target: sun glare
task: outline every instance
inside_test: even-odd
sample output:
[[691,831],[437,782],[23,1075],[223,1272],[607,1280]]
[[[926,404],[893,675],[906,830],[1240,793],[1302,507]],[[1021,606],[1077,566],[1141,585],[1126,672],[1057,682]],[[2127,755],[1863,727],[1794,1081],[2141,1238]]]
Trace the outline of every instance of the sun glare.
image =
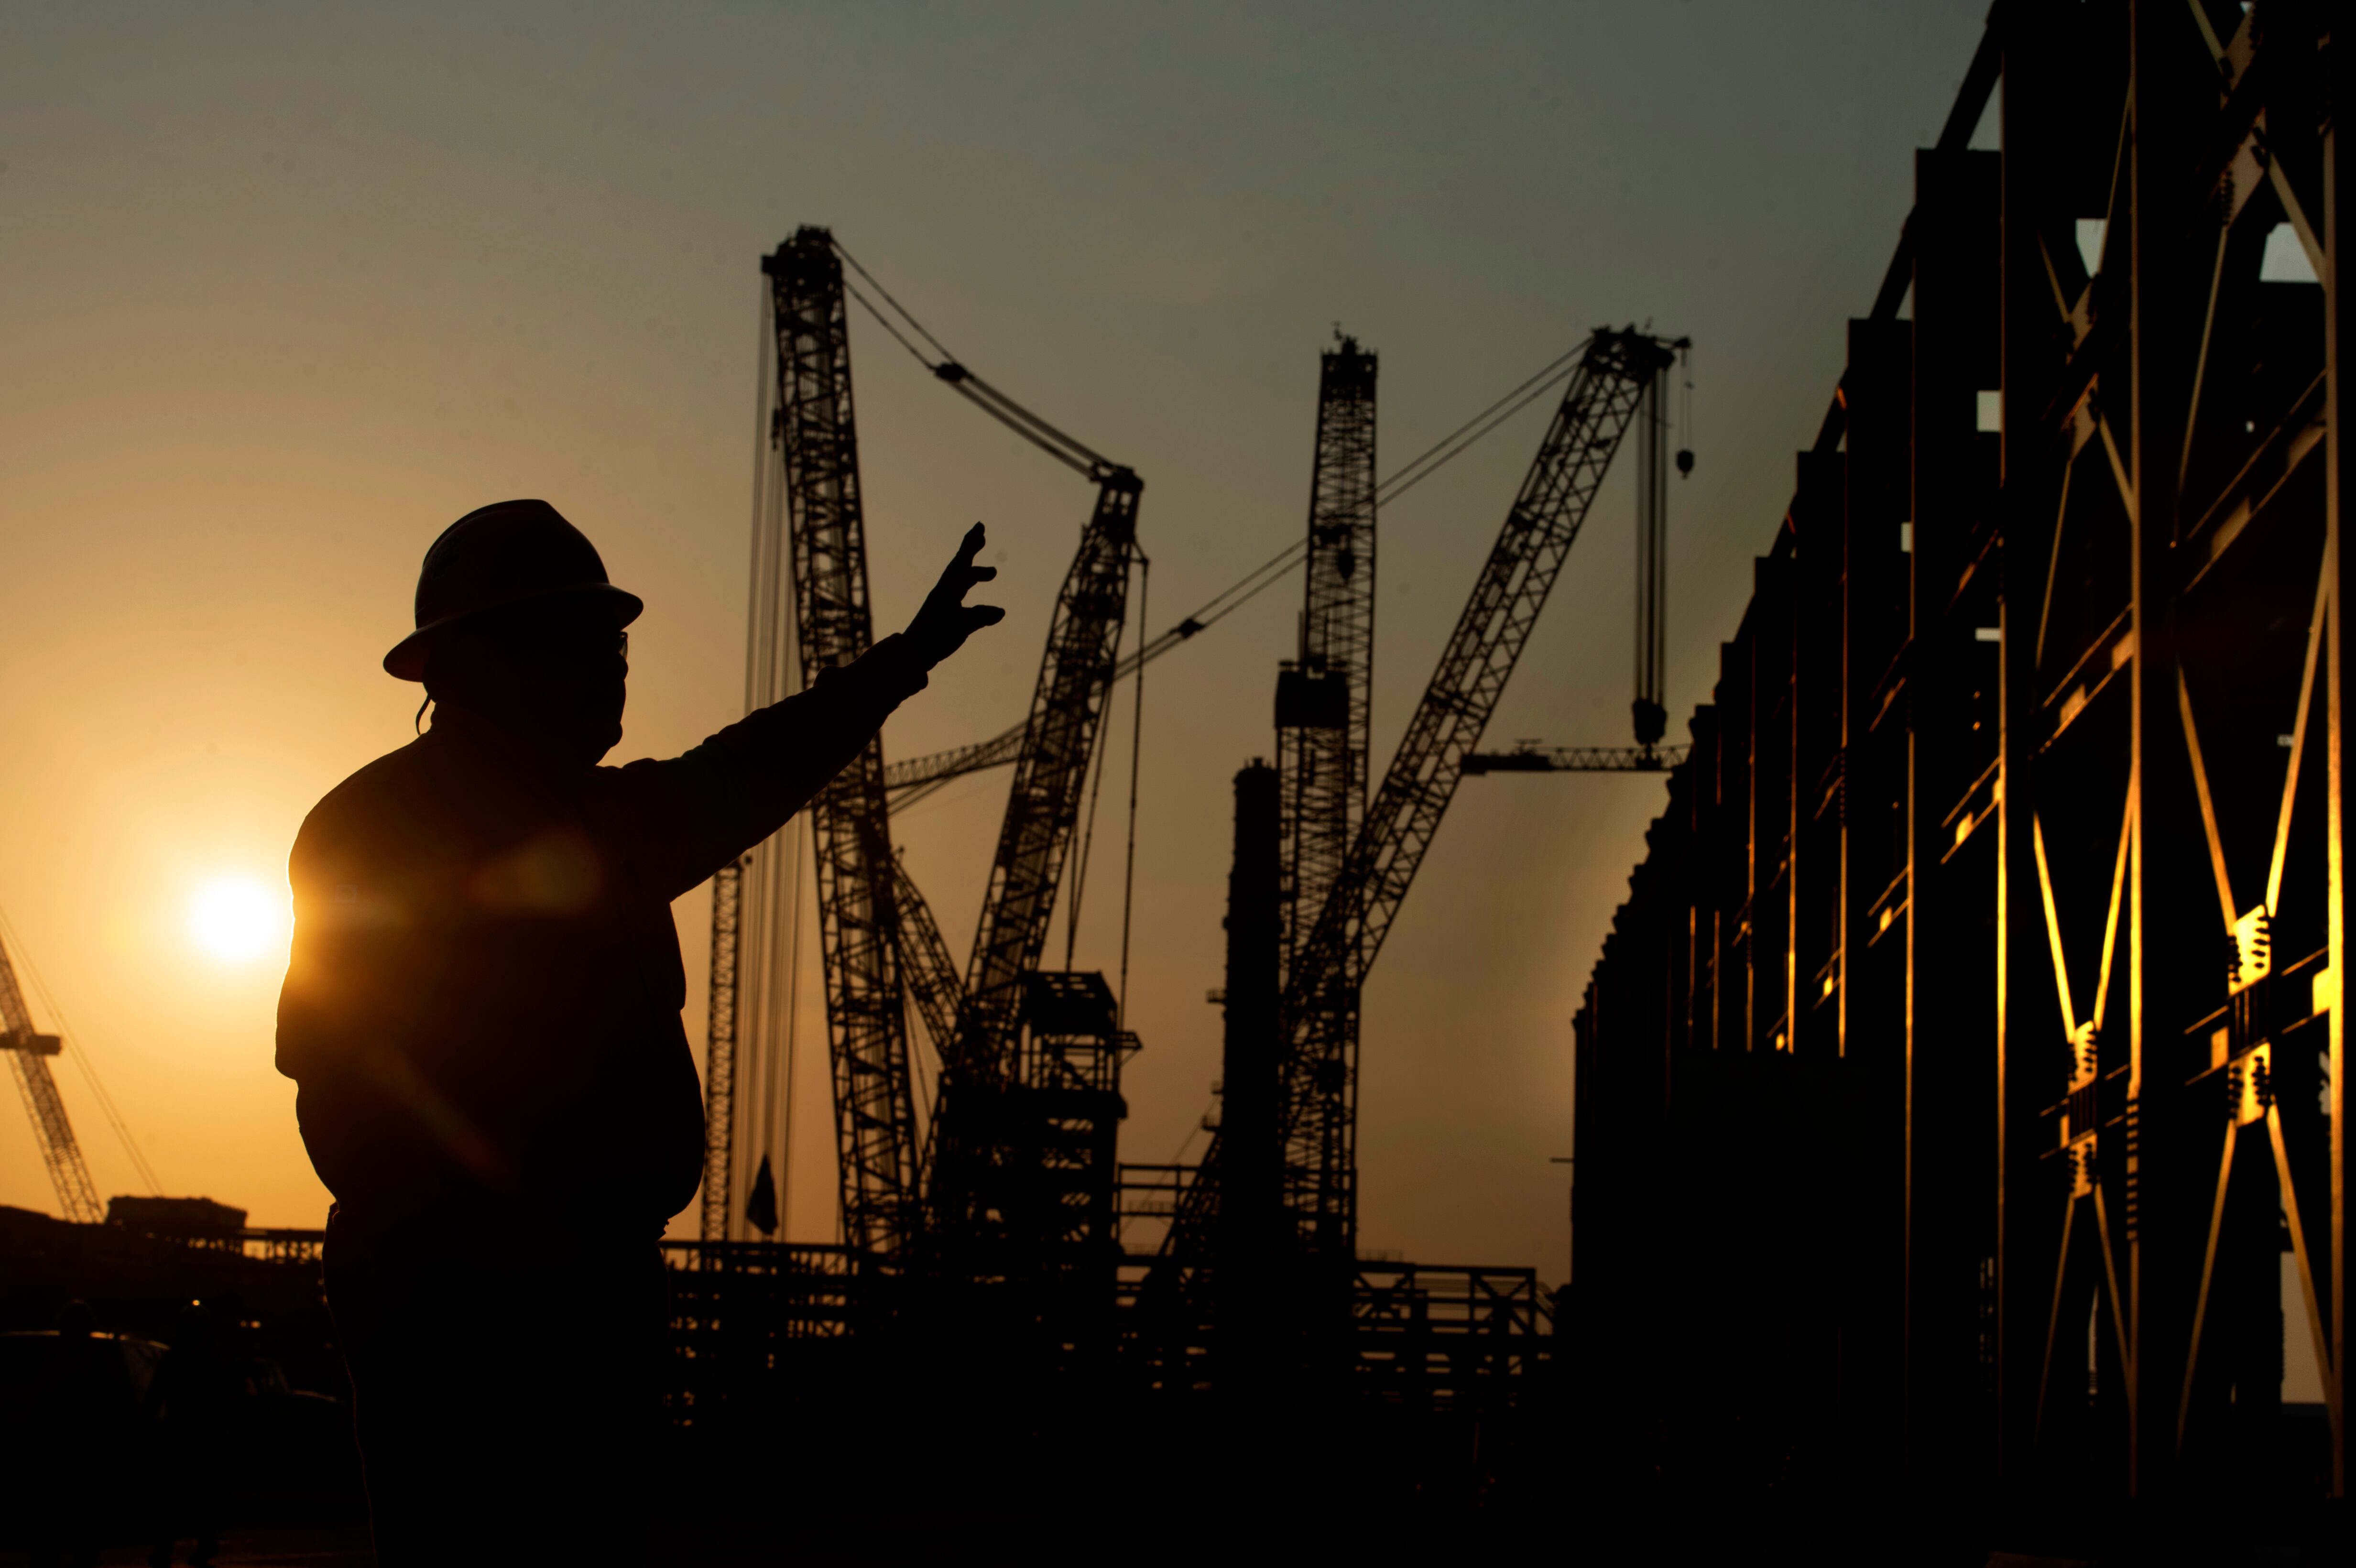
[[284,897],[274,899],[264,886],[250,877],[226,877],[210,881],[198,890],[189,906],[188,931],[195,943],[211,957],[225,963],[244,963],[264,955],[283,936],[287,922]]

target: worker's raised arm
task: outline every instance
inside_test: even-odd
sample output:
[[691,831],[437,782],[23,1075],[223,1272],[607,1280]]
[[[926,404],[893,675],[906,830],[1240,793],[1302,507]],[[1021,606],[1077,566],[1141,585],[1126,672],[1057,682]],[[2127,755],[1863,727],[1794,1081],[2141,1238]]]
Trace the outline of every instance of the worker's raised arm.
[[746,716],[673,763],[632,764],[621,771],[626,780],[650,769],[679,794],[667,805],[679,816],[679,832],[667,836],[671,863],[648,869],[674,898],[773,833],[850,765],[899,703],[926,686],[928,671],[958,651],[974,632],[1004,619],[1002,608],[964,603],[969,590],[996,577],[995,569],[974,564],[987,537],[982,524],[975,523],[905,633],[882,638],[851,664],[821,672],[810,688]]

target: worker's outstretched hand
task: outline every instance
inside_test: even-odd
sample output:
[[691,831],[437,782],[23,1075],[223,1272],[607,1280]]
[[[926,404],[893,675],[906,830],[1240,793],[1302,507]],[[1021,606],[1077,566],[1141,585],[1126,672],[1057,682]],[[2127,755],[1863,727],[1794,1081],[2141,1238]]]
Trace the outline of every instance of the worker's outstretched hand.
[[985,527],[978,521],[966,534],[954,557],[908,626],[905,635],[930,668],[957,652],[972,633],[1003,620],[1005,612],[995,605],[966,605],[965,596],[974,586],[995,579],[995,568],[974,565],[974,560],[986,542]]

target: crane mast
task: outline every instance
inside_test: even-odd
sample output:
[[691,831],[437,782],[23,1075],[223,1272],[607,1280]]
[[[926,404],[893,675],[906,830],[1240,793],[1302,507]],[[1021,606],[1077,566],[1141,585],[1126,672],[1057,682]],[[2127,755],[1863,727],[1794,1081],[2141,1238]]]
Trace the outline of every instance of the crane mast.
[[[1285,1172],[1284,1199],[1295,1246],[1346,1260],[1355,1247],[1355,1107],[1357,1064],[1355,1046],[1319,1026],[1337,976],[1370,969],[1588,512],[1646,388],[1673,356],[1670,345],[1633,329],[1598,329],[1587,347],[1331,891],[1305,938],[1294,943],[1280,1011],[1281,1085],[1279,1121]],[[1221,1134],[1206,1152],[1204,1175],[1183,1201],[1164,1250],[1183,1259],[1203,1252],[1216,1197]]]
[[[894,879],[880,739],[873,739],[809,807],[814,848],[844,1238],[852,1245],[890,1254],[904,1248],[916,1221],[917,1153],[895,917]],[[785,547],[801,682],[855,659],[873,642],[842,270],[829,230],[806,225],[762,263],[771,286],[778,379],[770,440],[782,464]],[[782,941],[794,887],[773,864],[765,866],[766,932],[771,948]],[[779,972],[776,952],[761,955],[767,975]],[[774,837],[761,853],[776,862],[780,840]],[[787,607],[782,595],[773,595],[772,615]],[[764,588],[756,568],[756,603]]]
[[[1306,571],[1297,658],[1280,667],[1276,698],[1278,795],[1280,805],[1281,950],[1288,962],[1311,931],[1339,879],[1365,809],[1376,582],[1376,356],[1361,349],[1355,338],[1340,336],[1336,347],[1321,355],[1320,401],[1307,534]],[[1353,941],[1337,951],[1333,970],[1307,998],[1302,1026],[1319,1059],[1355,1061],[1358,1037],[1361,950]]]
[[36,1031],[13,966],[4,946],[0,948],[0,1052],[6,1054],[64,1220],[80,1223],[99,1223],[104,1213],[47,1060],[61,1052],[60,1037]]
[[1337,348],[1322,354],[1320,408],[1308,528],[1304,592],[1297,657],[1280,667],[1276,705],[1282,854],[1281,898],[1288,951],[1306,935],[1342,869],[1365,806],[1376,573],[1376,357],[1344,336]]

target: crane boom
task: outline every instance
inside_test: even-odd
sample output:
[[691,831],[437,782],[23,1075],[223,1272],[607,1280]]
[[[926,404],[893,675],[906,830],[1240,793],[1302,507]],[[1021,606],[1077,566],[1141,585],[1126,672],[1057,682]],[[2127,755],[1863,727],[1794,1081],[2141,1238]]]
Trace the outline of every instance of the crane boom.
[[[895,919],[895,860],[891,849],[881,741],[877,737],[810,804],[836,1119],[843,1235],[851,1244],[887,1254],[903,1249],[917,1221],[917,1149]],[[771,440],[781,456],[800,673],[804,685],[862,655],[873,639],[842,269],[829,230],[806,225],[762,263],[771,282],[778,382]]]
[[1466,757],[1463,772],[1470,776],[1499,773],[1661,773],[1683,763],[1691,750],[1687,745],[1610,747],[1545,747],[1534,742],[1524,742],[1502,753],[1476,752]]
[[13,966],[4,946],[0,948],[0,1051],[7,1056],[63,1218],[72,1222],[97,1223],[104,1220],[104,1212],[47,1061],[63,1049],[59,1037],[36,1031]]
[[943,1242],[955,1247],[986,1244],[1012,1217],[995,1177],[1001,1166],[1036,1157],[1027,1134],[1021,1036],[1027,1000],[1046,940],[1058,884],[1083,805],[1083,795],[1113,675],[1125,614],[1141,482],[1126,467],[1099,466],[1098,501],[1059,593],[1014,772],[953,1038],[943,1048],[940,1098],[925,1152],[928,1216]]
[[[939,1240],[955,1248],[979,1240],[991,1224],[990,1173],[1037,1139],[1008,1121],[1005,1093],[1022,1087],[1020,1040],[1066,856],[1076,826],[1124,626],[1141,480],[1047,421],[962,365],[824,230],[805,229],[796,238],[823,251],[835,301],[854,297],[940,381],[1028,442],[1098,485],[1097,502],[1058,596],[1030,710],[1012,754],[1014,774],[961,997],[941,958],[937,930],[891,858],[884,791],[904,785],[903,803],[948,777],[1006,759],[1006,737],[960,751],[952,768],[913,779],[887,774],[877,761],[865,820],[890,880],[879,887],[880,928],[895,963],[892,995],[905,1063],[906,1011],[913,1002],[941,1056],[941,1093],[923,1147],[907,1164],[926,1201],[909,1222],[940,1226]],[[873,287],[882,306],[843,280],[846,263]],[[907,925],[884,903],[908,891]],[[1103,1059],[1115,1078],[1125,1050],[1116,1042]],[[957,1006],[953,1030],[940,1027],[951,1004]],[[940,355],[928,358],[910,332]],[[829,949],[830,995],[836,980]],[[1173,641],[1200,629],[1190,624]]]
[[[1355,1245],[1355,1050],[1330,1022],[1339,1011],[1356,1008],[1351,955],[1359,978],[1371,967],[1588,512],[1647,385],[1673,353],[1668,345],[1633,328],[1597,330],[1570,381],[1341,871],[1307,938],[1294,946],[1281,1010],[1285,1200],[1298,1244],[1329,1255],[1348,1256]],[[1217,1182],[1207,1179],[1191,1188],[1164,1248],[1179,1256],[1196,1252],[1206,1238]],[[1207,1176],[1217,1165],[1216,1136],[1204,1161]]]
[[1066,856],[1078,821],[1087,776],[1112,679],[1136,546],[1136,519],[1142,482],[1127,468],[1112,468],[1100,477],[1098,501],[1059,592],[1015,770],[966,983],[966,1003],[952,1072],[1003,1083],[1014,1069],[1012,1048],[1027,973],[1035,968],[1044,949]]
[[[886,788],[896,792],[892,809],[900,811],[953,779],[1016,762],[1028,727],[1027,723],[1012,726],[987,741],[908,759],[886,766]],[[1210,622],[1190,615],[1122,656],[1113,669],[1114,685],[1134,675],[1141,667],[1202,632]],[[1297,554],[1284,558],[1286,571],[1299,560]]]
[[964,999],[963,979],[923,895],[900,862],[895,861],[895,891],[902,974],[908,996],[937,1054],[946,1053],[953,1044]]

